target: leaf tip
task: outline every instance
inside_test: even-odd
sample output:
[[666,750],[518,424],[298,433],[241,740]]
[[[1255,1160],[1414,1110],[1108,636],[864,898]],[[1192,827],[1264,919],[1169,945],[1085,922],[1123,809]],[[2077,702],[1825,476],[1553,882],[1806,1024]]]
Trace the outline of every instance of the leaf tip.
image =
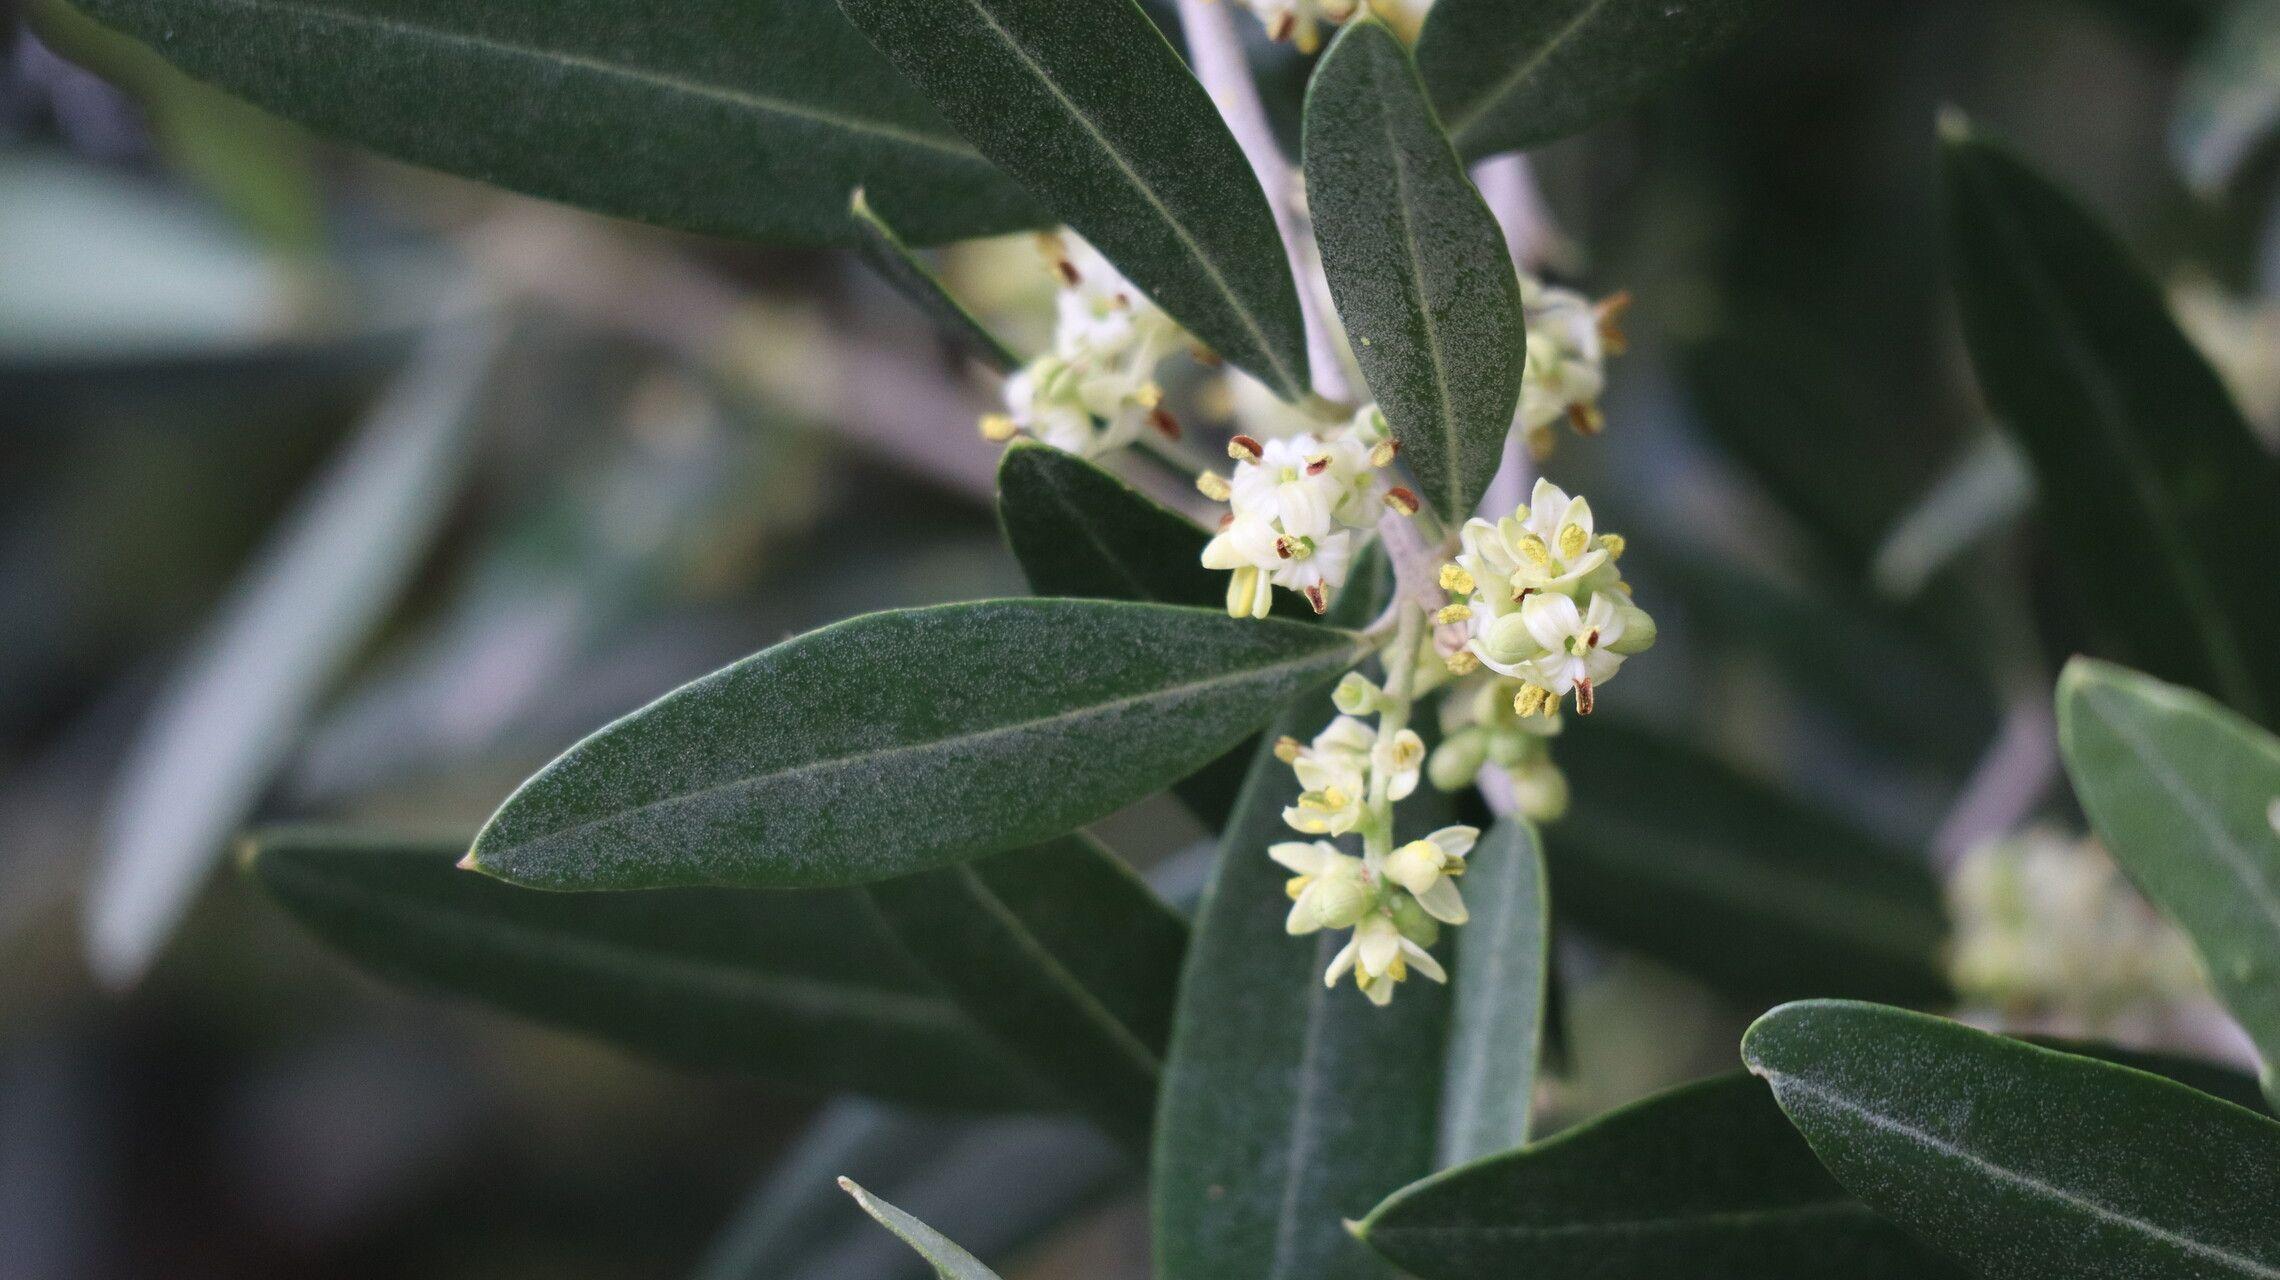
[[470,871],[481,872],[485,870],[478,862],[476,851],[471,848],[455,865],[458,869]]

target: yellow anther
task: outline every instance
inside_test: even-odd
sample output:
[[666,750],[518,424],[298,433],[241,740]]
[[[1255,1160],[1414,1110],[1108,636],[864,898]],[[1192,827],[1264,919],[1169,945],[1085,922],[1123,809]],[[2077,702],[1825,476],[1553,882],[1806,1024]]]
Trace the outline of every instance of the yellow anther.
[[1298,899],[1312,881],[1314,877],[1310,875],[1298,875],[1290,878],[1286,883],[1285,889],[1287,897],[1294,901]]
[[1133,398],[1136,404],[1143,409],[1153,410],[1163,402],[1164,394],[1160,386],[1151,382],[1144,385],[1135,392]]
[[1589,535],[1577,524],[1567,523],[1558,532],[1558,543],[1562,558],[1572,560],[1582,555],[1589,543]]
[[1448,625],[1465,621],[1473,615],[1470,606],[1460,603],[1448,605],[1435,613],[1434,618],[1437,625]]
[[1404,955],[1397,951],[1386,971],[1386,976],[1391,980],[1398,983],[1405,980],[1407,973],[1407,966]]
[[1539,569],[1549,570],[1552,566],[1552,560],[1548,549],[1542,539],[1532,534],[1522,539],[1517,548],[1518,553]]
[[1469,649],[1461,649],[1445,658],[1445,665],[1452,675],[1461,676],[1468,675],[1480,668],[1480,660]]
[[1606,551],[1610,562],[1619,561],[1627,545],[1626,541],[1620,534],[1608,533],[1599,536],[1597,540],[1599,546]]
[[1382,468],[1391,464],[1396,458],[1399,446],[1397,440],[1387,439],[1374,445],[1369,455],[1369,463],[1374,468]]
[[1274,746],[1274,754],[1278,760],[1285,764],[1290,764],[1299,759],[1305,748],[1297,738],[1286,735],[1278,738]]
[[1017,423],[1009,416],[1004,414],[988,414],[980,418],[978,426],[981,436],[986,440],[993,442],[1003,442],[1011,439],[1018,431]]
[[1196,477],[1195,486],[1199,493],[1213,502],[1225,502],[1231,498],[1231,485],[1227,479],[1213,472],[1202,472]]
[[1324,790],[1320,795],[1322,806],[1331,809],[1343,809],[1351,803],[1351,797],[1340,788],[1332,787]]
[[1461,595],[1469,595],[1475,591],[1477,584],[1472,574],[1460,565],[1452,562],[1443,565],[1440,570],[1438,581],[1442,590]]

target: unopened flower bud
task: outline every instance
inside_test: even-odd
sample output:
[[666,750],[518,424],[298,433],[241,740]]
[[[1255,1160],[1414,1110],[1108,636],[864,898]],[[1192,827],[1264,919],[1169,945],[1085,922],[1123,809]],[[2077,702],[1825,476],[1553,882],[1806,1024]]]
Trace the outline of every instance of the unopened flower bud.
[[1472,784],[1486,757],[1490,736],[1477,727],[1469,727],[1447,736],[1433,752],[1428,763],[1427,772],[1435,787],[1444,792],[1458,791]]
[[1641,653],[1652,647],[1657,638],[1658,629],[1655,620],[1645,611],[1632,604],[1623,604],[1616,609],[1622,625],[1620,637],[1606,647],[1610,652],[1626,656]]
[[1569,806],[1570,791],[1565,774],[1549,758],[1540,758],[1533,762],[1511,770],[1516,806],[1521,815],[1537,822],[1548,823],[1565,816]]
[[1304,895],[1308,913],[1321,928],[1340,929],[1353,926],[1366,914],[1372,905],[1373,895],[1358,879],[1334,876],[1318,879]]
[[1398,898],[1392,908],[1393,923],[1402,935],[1421,947],[1431,947],[1438,941],[1441,929],[1440,923],[1431,917],[1413,897],[1403,895]]
[[1341,680],[1333,692],[1333,701],[1338,710],[1347,715],[1360,716],[1370,714],[1377,706],[1382,690],[1359,672],[1349,672]]

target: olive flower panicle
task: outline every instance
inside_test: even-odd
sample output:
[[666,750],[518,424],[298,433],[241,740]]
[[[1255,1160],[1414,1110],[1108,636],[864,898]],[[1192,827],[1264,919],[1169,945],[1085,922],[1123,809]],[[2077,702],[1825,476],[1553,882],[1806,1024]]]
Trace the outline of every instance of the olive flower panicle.
[[1059,282],[1053,346],[1008,378],[1004,386],[1004,410],[981,419],[982,435],[996,441],[1022,433],[1079,456],[1094,456],[1132,444],[1147,429],[1176,438],[1180,426],[1165,409],[1155,372],[1165,359],[1192,344],[1183,330],[1082,239],[1066,232],[1039,237]]
[[1528,504],[1494,523],[1476,517],[1461,532],[1462,553],[1442,571],[1441,585],[1459,599],[1441,617],[1466,625],[1466,650],[1491,670],[1523,682],[1513,704],[1522,717],[1555,712],[1571,693],[1579,714],[1591,714],[1598,689],[1614,678],[1626,659],[1652,646],[1657,634],[1654,619],[1636,605],[1616,566],[1625,544],[1618,535],[1597,532],[1588,501],[1539,479]]
[[1228,450],[1236,465],[1231,478],[1207,472],[1198,482],[1205,495],[1231,507],[1200,557],[1205,568],[1231,572],[1226,607],[1231,617],[1267,617],[1275,586],[1301,593],[1317,614],[1325,611],[1350,572],[1361,534],[1373,525],[1378,513],[1379,471],[1393,460],[1395,449],[1382,415],[1367,407],[1338,430],[1263,441],[1247,435],[1236,435]]
[[1605,359],[1625,351],[1627,343],[1619,321],[1631,302],[1628,295],[1620,292],[1596,303],[1578,292],[1545,284],[1523,271],[1520,283],[1527,349],[1518,420],[1532,453],[1539,459],[1550,456],[1557,441],[1554,427],[1564,419],[1578,435],[1597,436],[1605,424],[1598,402],[1606,384]]

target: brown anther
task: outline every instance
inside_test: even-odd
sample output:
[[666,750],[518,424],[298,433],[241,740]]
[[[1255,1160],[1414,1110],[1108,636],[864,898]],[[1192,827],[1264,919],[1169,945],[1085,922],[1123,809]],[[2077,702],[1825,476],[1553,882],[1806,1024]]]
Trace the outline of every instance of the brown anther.
[[1113,295],[1112,305],[1121,310],[1131,310],[1133,305],[1129,296],[1121,291]]
[[1292,11],[1286,11],[1279,15],[1269,27],[1267,33],[1270,39],[1277,42],[1289,41],[1296,27],[1296,14]]
[[1575,683],[1575,697],[1577,714],[1587,716],[1593,713],[1594,706],[1593,683],[1587,678],[1579,678]]
[[1214,351],[1200,345],[1190,347],[1190,357],[1205,367],[1217,369],[1223,365],[1223,359]]
[[1325,454],[1307,461],[1305,468],[1305,474],[1311,477],[1319,474],[1330,466],[1331,458]]
[[1524,603],[1529,596],[1536,593],[1537,588],[1527,587],[1520,590],[1513,595],[1512,599],[1515,604]]
[[1598,647],[1601,639],[1601,634],[1599,628],[1591,628],[1585,636],[1585,648],[1590,649]]
[[1287,560],[1293,558],[1296,544],[1294,539],[1288,534],[1277,535],[1275,546],[1276,553],[1279,558]]
[[1595,307],[1598,331],[1605,351],[1612,355],[1623,355],[1628,349],[1628,339],[1620,321],[1635,301],[1629,291],[1623,290],[1601,300]]
[[1230,511],[1221,514],[1218,523],[1217,528],[1223,531],[1229,527],[1234,523],[1235,519],[1234,513]]
[[1148,423],[1166,439],[1176,441],[1182,438],[1183,430],[1177,419],[1169,412],[1159,406],[1149,410]]
[[1303,588],[1305,597],[1315,613],[1319,615],[1326,613],[1328,603],[1327,594],[1323,586],[1319,582]]
[[1417,495],[1406,487],[1397,486],[1388,490],[1383,500],[1388,508],[1404,516],[1415,516],[1421,509],[1421,502]]
[[1229,457],[1240,462],[1256,462],[1263,457],[1263,447],[1259,441],[1248,435],[1238,434],[1230,440],[1227,450]]
[[1597,436],[1603,431],[1605,422],[1604,416],[1597,406],[1579,402],[1568,406],[1567,416],[1571,426],[1580,435],[1588,437]]
[[1067,257],[1057,257],[1054,261],[1054,269],[1065,287],[1076,287],[1081,281],[1082,277],[1072,262]]

